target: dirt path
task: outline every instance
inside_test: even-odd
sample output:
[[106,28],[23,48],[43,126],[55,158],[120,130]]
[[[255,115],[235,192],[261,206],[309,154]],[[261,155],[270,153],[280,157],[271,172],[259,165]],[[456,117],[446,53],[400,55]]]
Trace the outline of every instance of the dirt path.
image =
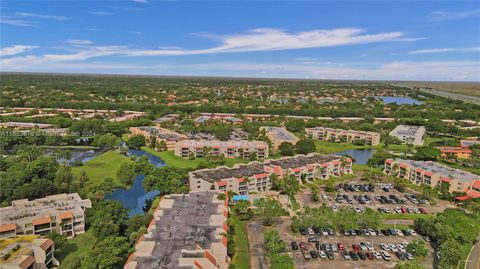
[[270,268],[268,262],[266,258],[266,251],[264,247],[264,243],[263,230],[262,225],[257,221],[250,221],[247,226],[248,232],[248,236],[250,252],[250,261],[252,269],[266,269]]

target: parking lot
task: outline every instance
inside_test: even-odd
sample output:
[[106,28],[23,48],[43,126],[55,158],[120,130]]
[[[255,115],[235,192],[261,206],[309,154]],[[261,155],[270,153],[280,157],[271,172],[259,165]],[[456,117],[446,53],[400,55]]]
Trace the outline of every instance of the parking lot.
[[[405,245],[415,239],[419,239],[424,240],[420,236],[416,235],[404,236],[380,236],[376,235],[346,236],[337,230],[334,235],[325,236],[323,235],[308,235],[293,234],[289,231],[290,221],[287,217],[282,219],[276,228],[282,236],[282,240],[288,245],[287,250],[292,257],[296,268],[388,268],[393,268],[400,259],[395,255],[395,251],[389,250],[387,252],[392,258],[387,262],[383,257],[379,257],[371,259],[346,260],[338,249],[338,244],[341,243],[344,247],[346,251],[353,251],[357,253],[362,252],[379,253],[382,249],[380,245],[383,244]],[[318,238],[321,251],[324,244],[337,246],[337,250],[333,251],[334,261],[327,258],[307,259],[306,260],[301,250],[293,250],[290,242],[302,243],[309,251],[312,250],[318,252],[314,242],[308,243],[309,239]],[[433,258],[431,247],[427,244],[430,251],[427,257],[424,261],[424,266],[428,268],[432,267]],[[353,245],[358,245],[363,242],[363,246],[368,245],[374,248],[354,251]],[[404,254],[407,252],[398,250]]]
[[310,189],[296,195],[296,200],[301,206],[318,207],[325,204],[335,210],[343,206],[351,206],[358,212],[363,210],[367,207],[378,211],[381,213],[413,214],[442,212],[447,208],[453,208],[455,206],[445,201],[438,200],[435,205],[431,205],[426,201],[420,198],[421,194],[412,191],[400,192],[392,187],[390,184],[376,184],[373,189],[364,189],[360,187],[368,184],[350,181],[347,188],[342,187],[338,188],[336,192],[325,192],[323,188],[320,189],[320,201],[316,202],[312,200]]

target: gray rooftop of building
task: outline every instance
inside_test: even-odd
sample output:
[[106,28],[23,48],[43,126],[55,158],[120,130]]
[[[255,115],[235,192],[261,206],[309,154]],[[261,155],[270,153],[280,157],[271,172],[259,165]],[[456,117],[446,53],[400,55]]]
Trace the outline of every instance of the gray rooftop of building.
[[423,131],[425,127],[421,126],[403,125],[399,125],[390,133],[393,134],[408,136],[413,136],[417,135],[417,133],[423,129]]
[[218,207],[218,203],[212,203],[213,197],[218,194],[215,192],[207,191],[205,192],[197,192],[184,195],[172,196],[174,200],[173,207],[169,209],[163,209],[163,214],[155,224],[156,226],[152,234],[152,238],[145,238],[144,241],[155,241],[156,243],[151,256],[147,257],[135,257],[134,260],[138,262],[137,269],[147,269],[154,268],[171,269],[184,268],[179,265],[179,260],[182,256],[182,250],[195,250],[197,245],[201,246],[204,249],[209,249],[212,243],[219,241],[215,237],[215,228],[209,225],[211,215],[217,214]]
[[474,174],[463,170],[453,168],[431,161],[418,161],[410,160],[396,159],[396,161],[404,163],[408,163],[410,165],[415,168],[420,168],[427,171],[434,173],[438,173],[463,182],[468,182],[479,179],[480,176]]
[[258,163],[250,163],[252,164],[241,165],[235,168],[223,168],[203,170],[193,172],[193,175],[197,178],[201,178],[211,183],[219,181],[224,179],[233,177],[235,178],[250,177],[259,174],[265,173],[265,171],[262,164]]
[[313,154],[315,155],[305,156],[297,156],[275,160],[268,161],[268,164],[275,166],[279,166],[283,169],[302,167],[309,164],[329,162],[331,161],[340,159],[342,157],[331,155]]
[[149,132],[152,135],[158,138],[173,141],[171,140],[175,141],[179,140],[183,137],[179,134],[174,132],[163,132],[156,128],[151,126],[139,126],[138,129]]
[[263,128],[272,135],[275,139],[280,140],[290,141],[294,141],[298,138],[295,135],[289,132],[284,128],[283,127],[265,126],[266,127],[261,127]]

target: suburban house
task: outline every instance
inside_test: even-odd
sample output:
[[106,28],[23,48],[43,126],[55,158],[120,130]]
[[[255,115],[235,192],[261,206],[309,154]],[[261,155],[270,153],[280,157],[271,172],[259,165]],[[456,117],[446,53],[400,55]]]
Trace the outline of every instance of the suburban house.
[[227,254],[228,238],[223,234],[228,233],[227,217],[229,213],[228,194],[224,201],[218,199],[218,191],[203,191],[191,192],[187,194],[175,194],[164,196],[155,210],[151,221],[147,229],[147,233],[138,240],[135,246],[135,252],[131,254],[124,266],[125,269],[156,268],[166,268],[225,269],[229,267],[230,259]]
[[56,232],[69,238],[73,238],[78,234],[85,233],[85,209],[92,206],[90,199],[82,199],[77,193],[65,194],[65,193],[45,197],[30,201],[27,199],[13,201],[11,206],[0,208],[0,238],[14,237],[20,235],[42,235]]
[[449,192],[465,192],[470,189],[474,182],[480,180],[480,176],[474,174],[463,170],[453,168],[431,161],[420,161],[397,159],[387,159],[385,162],[384,172],[388,174],[396,176],[396,177],[408,180],[418,185],[426,184],[432,187],[435,187],[442,182],[449,183]]
[[261,163],[256,161],[245,164],[237,164],[232,167],[226,167],[224,166],[212,169],[203,169],[195,171],[189,173],[189,186],[192,191],[210,190],[232,191],[241,195],[246,195],[252,192],[260,192],[269,191],[272,186],[271,180],[273,175],[281,179],[291,175],[295,177],[299,182],[307,182],[316,179],[327,179],[331,176],[339,176],[352,173],[352,160],[349,158],[345,158],[338,156],[312,153],[307,155],[299,155],[291,157],[286,157],[275,160],[267,160]]
[[306,128],[305,131],[307,137],[312,139],[328,141],[337,142],[347,142],[354,143],[357,141],[365,141],[365,144],[374,146],[380,144],[380,133],[376,132],[371,132],[351,130],[337,129],[321,127],[317,127],[313,128]]
[[195,158],[200,158],[208,156],[220,156],[222,155],[227,158],[250,158],[253,153],[255,157],[261,159],[267,158],[269,153],[269,148],[267,143],[263,141],[232,140],[225,141],[215,140],[183,140],[175,144],[175,155],[184,158],[188,158],[192,156]]

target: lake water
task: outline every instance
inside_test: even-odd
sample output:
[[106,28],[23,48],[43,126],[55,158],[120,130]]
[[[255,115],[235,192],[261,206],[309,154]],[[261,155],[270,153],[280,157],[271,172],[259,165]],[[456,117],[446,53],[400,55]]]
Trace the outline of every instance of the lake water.
[[332,153],[336,155],[347,156],[347,155],[353,157],[355,160],[354,164],[367,164],[368,161],[371,156],[375,153],[375,149],[351,149],[353,150],[349,150],[340,152]]
[[400,105],[406,104],[411,105],[415,104],[418,105],[422,104],[423,103],[415,99],[408,97],[387,96],[386,96],[377,96],[375,97],[380,99],[386,104],[396,103]]
[[[116,200],[122,203],[129,211],[129,217],[136,215],[140,215],[144,213],[143,208],[147,200],[151,199],[160,194],[159,190],[148,192],[142,187],[142,182],[145,177],[145,174],[139,174],[135,177],[133,185],[131,188],[127,189],[120,188],[115,190],[115,191],[106,197],[105,199]],[[145,156],[148,158],[149,162],[157,167],[161,167],[166,165],[164,161],[160,158],[142,150],[132,150],[132,149],[127,152],[127,156],[134,156],[138,157]]]
[[74,163],[79,161],[84,164],[88,161],[93,159],[97,156],[103,152],[101,152],[93,150],[77,150],[75,151],[71,151],[71,157],[67,160],[63,158],[59,158],[58,162],[66,162],[70,165]]

